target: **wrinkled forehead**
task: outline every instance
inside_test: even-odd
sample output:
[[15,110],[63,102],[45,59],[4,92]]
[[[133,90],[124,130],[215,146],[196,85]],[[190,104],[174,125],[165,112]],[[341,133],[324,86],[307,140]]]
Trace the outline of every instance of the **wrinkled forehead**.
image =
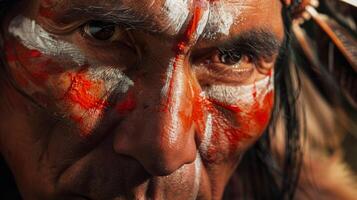
[[205,31],[207,36],[223,35],[228,35],[233,31],[237,31],[245,26],[249,25],[252,21],[257,24],[271,28],[270,25],[275,20],[271,13],[280,13],[281,4],[279,0],[99,0],[39,0],[41,7],[41,11],[46,15],[60,18],[61,23],[70,21],[77,17],[82,17],[83,19],[94,18],[108,20],[131,26],[149,29],[154,32],[163,32],[170,36],[174,35],[180,32],[184,26],[188,23],[194,12],[196,7],[200,7],[204,10],[207,10],[207,20],[205,26]]

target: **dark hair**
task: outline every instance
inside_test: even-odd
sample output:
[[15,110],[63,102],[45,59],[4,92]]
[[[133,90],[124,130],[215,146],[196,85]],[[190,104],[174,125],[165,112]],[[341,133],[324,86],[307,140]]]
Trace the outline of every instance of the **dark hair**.
[[[293,74],[298,76],[299,72],[297,71],[296,66],[292,64],[293,51],[290,46],[291,26],[291,19],[287,9],[285,7],[282,11],[286,33],[284,44],[281,50],[280,55],[276,64],[275,77],[275,105],[273,114],[270,125],[263,137],[248,151],[244,157],[241,165],[239,166],[238,171],[245,171],[239,174],[241,181],[245,184],[230,184],[225,195],[226,199],[231,199],[229,195],[238,191],[240,197],[259,199],[293,199],[294,194],[299,175],[302,154],[299,144],[300,137],[299,118],[296,109],[296,99],[299,92],[299,88],[294,82]],[[269,135],[269,130],[274,132],[277,119],[280,114],[284,115],[285,133],[285,151],[282,171],[278,169],[276,162],[271,151]],[[19,0],[0,0],[0,23],[7,12],[7,10]],[[1,78],[8,79],[6,71],[6,65],[4,58],[3,51],[0,51],[0,62]],[[0,33],[0,49],[3,49],[4,45]],[[236,186],[238,188],[231,188]]]
[[[271,121],[263,136],[243,157],[242,162],[238,168],[236,173],[232,178],[231,183],[228,187],[225,194],[225,199],[231,199],[230,196],[238,196],[244,199],[293,199],[299,176],[302,158],[302,152],[300,147],[301,141],[300,119],[298,114],[296,101],[299,95],[300,89],[300,83],[299,72],[293,61],[295,53],[291,45],[291,30],[292,20],[288,8],[282,8],[282,15],[284,23],[285,37],[275,68],[275,103]],[[282,167],[273,154],[270,139],[274,136],[277,129],[276,124],[279,116],[284,116],[280,119],[283,120],[285,137],[284,139],[285,143],[284,156],[282,162]]]

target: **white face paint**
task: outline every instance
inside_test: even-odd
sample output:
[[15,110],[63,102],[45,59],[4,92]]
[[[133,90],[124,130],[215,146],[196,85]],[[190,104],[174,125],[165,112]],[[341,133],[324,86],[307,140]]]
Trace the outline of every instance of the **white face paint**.
[[[42,27],[35,23],[35,21],[22,16],[16,16],[11,22],[9,28],[9,32],[20,39],[20,42],[26,47],[32,50],[37,50],[46,55],[60,57],[64,57],[72,60],[76,62],[77,64],[82,65],[86,62],[86,58],[77,47],[67,42],[58,40],[52,35],[44,30]],[[92,79],[97,80],[103,80],[106,86],[108,92],[126,93],[130,86],[134,85],[133,81],[128,77],[119,69],[116,67],[99,66],[89,67],[89,75]]]
[[165,83],[161,91],[161,97],[163,98],[167,98],[167,96],[166,96],[169,90],[170,84],[172,82],[170,82],[173,76],[174,67],[175,61],[176,63],[176,58],[171,58],[167,69]]
[[196,32],[196,36],[197,36],[196,40],[200,37],[204,30],[207,25],[209,19],[210,9],[208,8],[206,8],[203,13],[201,19],[199,20]]
[[[170,129],[174,130],[178,130],[182,128],[182,126],[179,119],[178,120],[180,109],[180,104],[182,97],[182,92],[184,88],[184,73],[182,68],[184,59],[186,55],[180,53],[171,59],[167,70],[165,84],[162,89],[161,94],[163,100],[169,99],[168,102],[173,105],[164,105],[168,107],[172,123]],[[192,44],[194,44],[202,33],[207,23],[209,13],[208,4],[204,1],[199,5],[195,5],[200,7],[203,12],[201,16],[192,16],[195,17],[199,17],[199,21],[197,22],[197,26],[195,32],[186,39],[190,40],[185,48]],[[172,142],[175,142],[177,139],[177,131],[172,131],[169,137]],[[190,29],[194,27],[186,27]],[[166,2],[171,2],[170,0]]]
[[128,77],[119,69],[115,67],[106,67],[100,66],[98,67],[90,67],[88,73],[89,73],[89,77],[94,80],[103,80],[105,84],[107,92],[111,94],[113,93],[111,92],[122,94],[122,93],[126,93],[129,89],[130,87],[134,86],[134,82]]
[[201,161],[202,163],[201,158],[199,153],[197,153],[195,163],[195,178],[194,187],[191,197],[192,195],[192,199],[196,199],[197,195],[199,191],[199,190],[201,175],[202,168]]
[[207,30],[204,32],[203,37],[213,39],[215,39],[216,35],[221,34],[225,35],[229,35],[231,28],[231,26],[240,22],[240,20],[235,18],[241,13],[241,9],[243,9],[244,5],[237,5],[237,3],[232,3],[220,1],[216,1],[211,4],[210,9],[210,13],[207,26]]
[[201,152],[206,155],[208,154],[208,150],[211,143],[212,133],[213,133],[212,120],[212,114],[208,114],[205,126],[205,131],[203,135],[202,143],[201,143],[199,148],[200,152]]
[[82,65],[84,64],[86,59],[80,50],[74,45],[67,42],[56,39],[54,36],[47,32],[33,20],[27,18],[23,16],[16,16],[11,22],[9,26],[9,32],[14,36],[19,38],[24,46],[32,50],[37,50],[44,54],[53,56],[69,58],[76,62],[77,64]]
[[173,30],[175,34],[179,32],[187,19],[188,15],[189,15],[188,0],[166,0],[162,10],[167,16],[169,20],[168,23],[169,23],[169,27]]
[[[273,78],[268,76],[267,77],[259,81],[254,84],[242,86],[237,86],[217,85],[213,85],[205,90],[205,95],[210,98],[222,103],[229,105],[246,104],[250,104],[260,100],[268,93],[274,89]],[[256,99],[254,96],[255,93]]]
[[[167,74],[167,79],[163,88],[162,92],[161,92],[163,99],[171,98],[171,100],[173,103],[169,108],[168,112],[170,113],[172,121],[172,127],[169,127],[173,130],[178,130],[182,128],[182,126],[180,123],[179,116],[180,108],[179,110],[180,103],[179,105],[180,100],[178,100],[182,98],[182,92],[184,88],[184,82],[179,80],[183,80],[183,76],[184,76],[182,67],[177,67],[174,74],[174,65],[177,64],[181,63],[181,61],[183,56],[181,56],[181,58],[173,58],[170,63],[169,66]],[[169,136],[170,141],[173,143],[177,140],[177,136],[178,136],[176,131],[172,131],[172,132]],[[170,89],[171,89],[172,93],[170,97],[166,96],[169,92]],[[170,85],[172,83],[175,85]],[[171,87],[175,87],[174,88],[170,88]]]

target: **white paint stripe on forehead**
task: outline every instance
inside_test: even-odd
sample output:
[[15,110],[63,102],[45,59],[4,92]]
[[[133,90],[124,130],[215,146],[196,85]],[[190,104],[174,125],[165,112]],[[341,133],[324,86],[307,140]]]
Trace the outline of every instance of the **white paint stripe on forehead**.
[[241,2],[232,2],[216,1],[211,4],[210,9],[210,14],[206,29],[203,35],[203,37],[211,39],[215,39],[215,38],[218,34],[229,35],[230,32],[233,25],[240,23],[242,19],[239,16],[242,12],[244,9],[248,9],[251,7],[245,4],[247,3],[243,1]]
[[54,56],[58,56],[69,57],[79,65],[83,65],[86,59],[80,50],[74,45],[67,42],[56,39],[55,37],[47,32],[39,25],[33,20],[27,18],[23,16],[16,16],[11,22],[9,26],[9,31],[13,36],[18,37],[21,41],[23,45],[32,50],[37,50],[44,54]]
[[211,6],[210,7],[210,14],[207,26],[208,27],[208,31],[204,35],[204,37],[213,37],[217,34],[221,34],[228,35],[230,31],[230,29],[234,22],[234,18],[233,13],[232,13],[230,8],[223,2],[221,1],[217,1],[219,2],[213,2]]
[[181,29],[183,25],[187,19],[188,15],[189,15],[188,0],[166,0],[164,5],[163,8],[163,12],[165,12],[169,20],[169,26],[173,29],[175,33],[178,33]]
[[274,89],[273,78],[268,76],[267,77],[259,81],[258,81],[254,84],[252,84],[244,86],[236,86],[218,85],[214,85],[209,88],[205,91],[206,96],[213,99],[226,104],[234,105],[238,103],[251,103],[255,101],[253,94],[255,90],[256,92],[256,96],[260,101],[259,97],[263,96]]
[[204,30],[207,24],[209,19],[209,15],[210,11],[208,7],[207,9],[205,9],[203,14],[202,15],[198,23],[197,29],[196,32],[197,37],[196,40],[200,37]]

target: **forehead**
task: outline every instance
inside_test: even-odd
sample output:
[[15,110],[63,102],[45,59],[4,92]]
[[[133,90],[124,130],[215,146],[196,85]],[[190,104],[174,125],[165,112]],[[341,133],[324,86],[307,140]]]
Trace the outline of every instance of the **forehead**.
[[205,30],[211,34],[217,34],[223,37],[233,34],[237,34],[242,31],[260,28],[268,28],[279,37],[282,37],[281,26],[281,9],[282,5],[280,0],[139,0],[78,0],[39,0],[42,11],[51,12],[45,9],[51,9],[53,17],[62,22],[71,21],[73,17],[82,17],[87,19],[91,17],[106,17],[109,19],[120,20],[130,22],[142,22],[153,30],[159,32],[165,32],[169,35],[174,35],[181,31],[181,28],[187,24],[194,11],[195,6],[208,7],[209,11],[208,19]]

